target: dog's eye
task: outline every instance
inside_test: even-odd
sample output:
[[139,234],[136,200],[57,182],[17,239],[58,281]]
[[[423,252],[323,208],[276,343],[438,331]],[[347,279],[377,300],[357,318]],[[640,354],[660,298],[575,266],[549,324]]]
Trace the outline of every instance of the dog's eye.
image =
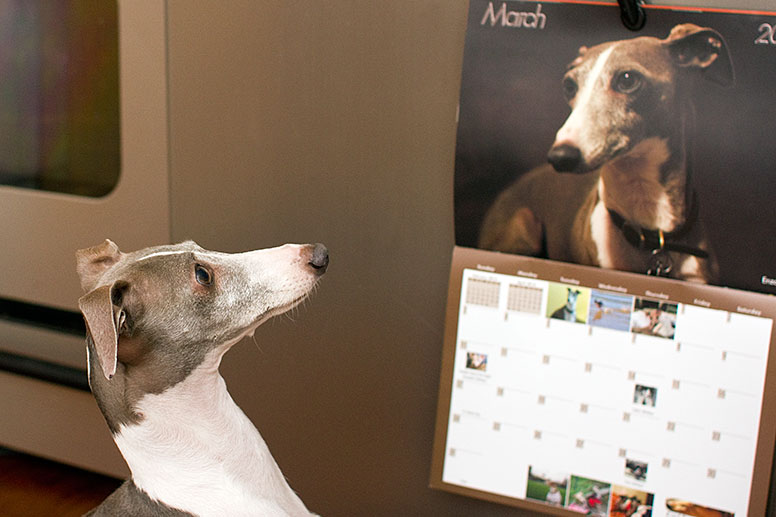
[[213,279],[211,272],[202,265],[197,264],[195,267],[195,277],[198,283],[204,286],[211,286]]
[[567,100],[570,100],[574,98],[578,90],[578,86],[575,80],[569,77],[563,79],[562,87],[564,95]]
[[635,92],[642,85],[643,77],[638,72],[632,71],[619,72],[614,78],[613,83],[613,88],[618,92],[627,94]]

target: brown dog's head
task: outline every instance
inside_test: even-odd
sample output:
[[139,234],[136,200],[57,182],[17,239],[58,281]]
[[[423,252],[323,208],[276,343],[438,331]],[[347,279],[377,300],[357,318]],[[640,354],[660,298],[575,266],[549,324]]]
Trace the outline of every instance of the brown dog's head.
[[727,87],[734,83],[733,67],[723,37],[714,30],[690,24],[674,26],[667,38],[641,37],[604,43],[588,48],[582,46],[576,59],[571,62],[563,80],[563,90],[572,112],[558,131],[547,158],[558,172],[584,173],[598,168],[606,162],[630,152],[640,143],[650,141],[654,144],[676,138],[682,133],[683,112],[691,101],[692,88],[696,78],[712,81]]

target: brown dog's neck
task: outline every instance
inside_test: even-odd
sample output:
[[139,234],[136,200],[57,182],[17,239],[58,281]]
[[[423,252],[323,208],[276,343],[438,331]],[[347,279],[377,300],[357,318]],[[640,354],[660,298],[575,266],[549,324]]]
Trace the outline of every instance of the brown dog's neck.
[[598,189],[598,196],[608,210],[614,211],[631,224],[647,229],[671,232],[681,227],[687,218],[687,172],[685,154],[680,150],[671,149],[669,141],[664,138],[653,137],[645,140],[628,153],[609,162],[601,167]]

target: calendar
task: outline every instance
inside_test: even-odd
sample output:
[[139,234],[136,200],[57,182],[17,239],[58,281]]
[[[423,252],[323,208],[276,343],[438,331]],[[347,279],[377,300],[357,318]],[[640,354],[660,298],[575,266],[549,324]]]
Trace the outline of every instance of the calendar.
[[452,265],[432,486],[556,515],[643,516],[726,516],[764,515],[776,427],[773,416],[776,400],[768,395],[775,359],[770,356],[776,303],[766,295],[472,249],[456,247]]
[[622,26],[618,4],[586,1],[471,0],[463,55],[454,176],[455,247],[451,271],[431,486],[520,507],[534,514],[627,517],[720,517],[765,515],[769,495],[776,430],[774,383],[773,324],[776,314],[776,241],[768,234],[773,222],[775,104],[773,100],[776,12],[645,6],[646,24],[636,32]]

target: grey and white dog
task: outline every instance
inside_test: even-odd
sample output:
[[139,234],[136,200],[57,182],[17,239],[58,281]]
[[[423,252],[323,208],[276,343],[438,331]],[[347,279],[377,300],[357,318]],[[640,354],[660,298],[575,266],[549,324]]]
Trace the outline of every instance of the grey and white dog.
[[323,245],[291,245],[236,254],[210,252],[190,242],[123,253],[109,239],[100,245],[77,252],[77,268],[85,294],[78,301],[87,325],[87,356],[90,386],[116,443],[130,468],[132,477],[87,516],[125,516],[289,516],[312,515],[289,486],[257,430],[232,399],[218,370],[223,354],[267,319],[298,306],[309,294],[328,265],[328,252]]

